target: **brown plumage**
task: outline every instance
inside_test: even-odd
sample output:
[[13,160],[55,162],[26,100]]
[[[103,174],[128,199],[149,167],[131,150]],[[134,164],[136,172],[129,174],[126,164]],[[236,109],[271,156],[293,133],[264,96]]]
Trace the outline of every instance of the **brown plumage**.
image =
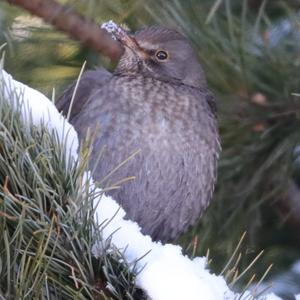
[[[139,223],[144,233],[151,235],[153,239],[165,242],[174,240],[192,224],[197,221],[210,202],[216,178],[216,165],[220,150],[214,99],[207,87],[205,77],[196,55],[186,38],[175,30],[159,27],[148,27],[132,35],[123,33],[119,40],[124,45],[125,51],[113,75],[104,69],[86,72],[81,79],[72,109],[70,121],[78,132],[81,139],[85,137],[88,129],[97,129],[91,157],[91,167],[96,164],[99,153],[103,151],[99,163],[95,169],[94,178],[100,181],[134,152],[139,151],[129,162],[117,169],[102,185],[108,186],[130,176],[135,176],[134,180],[124,183],[120,188],[107,192],[123,206],[129,218]],[[74,88],[73,84],[58,101],[57,106],[66,115]]]

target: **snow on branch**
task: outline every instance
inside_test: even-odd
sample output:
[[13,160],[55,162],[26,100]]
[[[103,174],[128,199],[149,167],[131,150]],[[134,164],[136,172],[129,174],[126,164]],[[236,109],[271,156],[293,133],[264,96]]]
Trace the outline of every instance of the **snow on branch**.
[[[200,299],[211,300],[256,299],[279,300],[279,298],[273,294],[259,298],[253,297],[250,292],[246,292],[241,295],[236,293],[229,288],[224,278],[210,273],[207,267],[206,258],[198,258],[190,259],[182,254],[182,249],[178,246],[169,244],[163,245],[158,242],[153,242],[151,238],[142,234],[137,223],[124,219],[125,211],[110,197],[100,196],[93,201],[96,208],[95,217],[98,224],[102,224],[102,231],[103,239],[110,239],[112,244],[122,251],[128,263],[135,264],[135,268],[140,271],[136,277],[137,286],[144,290],[151,299],[155,300]],[[22,95],[24,100],[20,103],[20,111],[25,122],[31,114],[33,124],[37,127],[41,124],[50,130],[56,130],[62,141],[68,140],[66,146],[73,157],[77,158],[78,138],[74,129],[59,113],[52,102],[41,93],[15,80],[2,69],[0,64],[0,91],[11,105],[15,108],[17,96]],[[100,255],[103,250],[102,245],[97,244],[93,245],[93,252],[96,257]],[[90,185],[90,189],[98,189]]]
[[[1,62],[0,65],[0,88],[2,91],[4,98],[9,100],[15,108],[18,104],[25,122],[29,123],[29,119],[33,125],[40,126],[41,124],[47,127],[49,131],[56,130],[58,134],[59,141],[66,144],[67,151],[69,152],[74,160],[77,156],[78,146],[79,145],[77,133],[71,124],[68,123],[63,116],[59,114],[54,104],[44,95],[38,91],[31,88],[13,79],[11,75],[1,68]],[[20,104],[18,103],[19,99],[22,99]]]

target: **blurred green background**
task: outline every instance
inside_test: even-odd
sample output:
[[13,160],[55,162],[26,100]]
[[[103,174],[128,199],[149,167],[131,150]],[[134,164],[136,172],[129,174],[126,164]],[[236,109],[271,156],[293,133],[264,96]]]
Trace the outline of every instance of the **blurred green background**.
[[[300,0],[272,0],[268,1],[254,0],[155,0],[151,1],[143,0],[69,0],[60,2],[71,6],[82,14],[100,23],[110,20],[124,24],[134,31],[149,24],[160,24],[178,27],[186,34],[197,51],[207,75],[209,85],[216,95],[223,151],[219,166],[218,180],[213,203],[199,223],[179,240],[188,254],[205,255],[209,248],[212,268],[216,272],[220,272],[232,254],[243,232],[248,233],[241,249],[240,269],[245,268],[260,251],[265,250],[263,255],[244,281],[250,278],[254,272],[259,278],[272,262],[271,278],[288,270],[300,257],[300,94],[300,50]],[[110,69],[114,67],[107,59],[71,40],[65,35],[22,10],[11,6],[2,0],[0,4],[0,43],[6,42],[6,68],[14,77],[51,97],[54,87],[56,95],[60,94],[66,86],[77,77],[83,62],[87,60],[88,69],[101,64]],[[290,280],[300,294],[300,276]]]

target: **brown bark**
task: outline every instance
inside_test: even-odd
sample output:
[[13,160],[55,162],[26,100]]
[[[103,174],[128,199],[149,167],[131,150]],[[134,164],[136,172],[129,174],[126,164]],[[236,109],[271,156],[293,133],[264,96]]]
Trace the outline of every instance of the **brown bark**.
[[46,22],[52,24],[55,28],[68,34],[73,38],[78,40],[88,47],[114,60],[118,60],[123,52],[122,46],[116,41],[112,39],[110,35],[96,24],[85,18],[77,13],[71,8],[62,5],[53,0],[6,0],[11,4],[21,7],[35,15],[41,17]]

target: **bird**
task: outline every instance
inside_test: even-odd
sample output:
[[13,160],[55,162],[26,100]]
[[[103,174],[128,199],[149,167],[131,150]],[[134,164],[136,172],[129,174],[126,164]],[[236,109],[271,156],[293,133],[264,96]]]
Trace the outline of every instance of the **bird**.
[[[57,108],[65,115],[69,115],[69,120],[77,132],[80,140],[84,140],[89,132],[94,134],[90,158],[94,179],[104,186],[115,186],[105,191],[124,208],[127,218],[138,223],[143,234],[150,235],[155,242],[170,243],[176,241],[180,235],[199,220],[211,201],[216,180],[217,164],[221,149],[216,111],[215,97],[208,87],[204,72],[197,55],[186,36],[177,29],[161,26],[149,26],[132,33],[124,30],[119,30],[115,35],[119,43],[124,47],[124,51],[114,71],[110,72],[103,68],[85,71],[79,82],[73,99],[76,82],[68,87],[56,103]],[[122,183],[126,178],[131,180]]]

